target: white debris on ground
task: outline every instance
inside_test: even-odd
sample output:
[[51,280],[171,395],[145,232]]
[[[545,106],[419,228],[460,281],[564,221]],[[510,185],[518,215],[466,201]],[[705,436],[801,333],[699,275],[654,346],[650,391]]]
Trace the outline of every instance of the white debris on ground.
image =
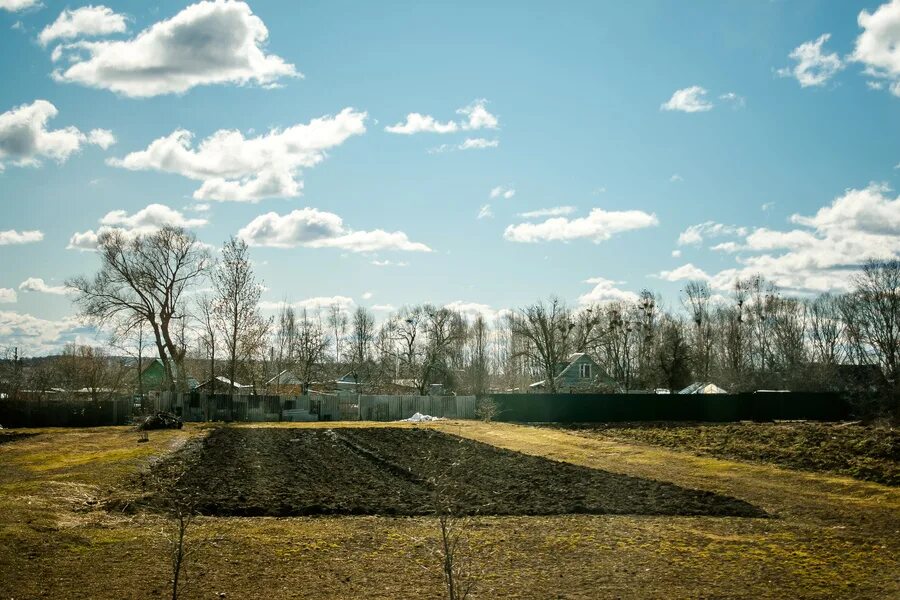
[[410,417],[406,419],[402,419],[401,422],[411,422],[415,423],[437,421],[442,420],[444,418],[427,415],[417,412]]

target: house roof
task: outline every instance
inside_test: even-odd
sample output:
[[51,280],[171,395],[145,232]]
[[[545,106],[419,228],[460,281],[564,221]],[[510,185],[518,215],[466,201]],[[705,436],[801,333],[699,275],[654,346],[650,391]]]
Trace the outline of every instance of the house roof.
[[[241,384],[237,382],[232,382],[229,378],[220,375],[215,377],[216,381],[226,386],[235,388],[236,389],[249,389],[253,387],[252,385]],[[208,380],[202,383],[201,386],[206,386],[211,383],[212,380]]]
[[279,374],[267,381],[265,385],[302,385],[303,383],[294,373],[288,370],[282,370]]
[[680,394],[727,394],[728,391],[710,382],[695,382],[678,392]]

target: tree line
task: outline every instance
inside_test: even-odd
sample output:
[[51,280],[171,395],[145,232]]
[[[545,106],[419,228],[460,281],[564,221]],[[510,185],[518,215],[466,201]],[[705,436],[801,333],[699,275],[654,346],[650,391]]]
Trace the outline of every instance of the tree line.
[[881,410],[897,412],[895,388],[900,367],[900,260],[870,261],[853,273],[846,293],[804,297],[788,295],[761,276],[736,281],[727,295],[716,295],[703,280],[686,283],[674,308],[664,308],[660,297],[645,289],[635,299],[572,307],[555,297],[489,318],[429,304],[405,306],[379,322],[368,308],[347,309],[340,305],[306,308],[284,304],[273,318],[265,316],[259,307],[263,287],[255,275],[246,242],[231,237],[215,255],[191,233],[174,226],[135,236],[114,229],[99,235],[100,268],[94,275],[74,278],[66,283],[76,291],[75,302],[81,317],[111,334],[111,350],[68,348],[70,371],[75,359],[129,353],[141,361],[161,358],[169,389],[186,389],[189,376],[214,382],[216,376],[250,385],[261,393],[270,379],[287,370],[305,385],[316,385],[346,375],[364,391],[376,391],[399,385],[425,395],[435,383],[450,391],[479,394],[526,390],[533,381],[545,380],[544,391],[557,392],[555,377],[573,352],[588,353],[608,376],[593,382],[595,391],[677,390],[695,381],[712,382],[732,392],[766,389],[818,390],[847,388],[853,373],[878,373],[882,378],[855,382],[873,392],[865,396]]

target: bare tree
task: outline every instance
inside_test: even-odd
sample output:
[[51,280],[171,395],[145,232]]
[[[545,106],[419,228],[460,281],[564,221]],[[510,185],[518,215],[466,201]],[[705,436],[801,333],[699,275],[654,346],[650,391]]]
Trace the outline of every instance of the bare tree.
[[340,364],[342,360],[342,343],[347,334],[348,320],[347,314],[343,307],[337,303],[333,303],[328,307],[327,318],[328,325],[333,333],[333,340],[335,351],[334,359],[336,363]]
[[[298,369],[301,380],[307,385],[315,379],[325,360],[330,341],[322,322],[321,317],[318,313],[314,316],[310,315],[307,309],[302,308],[298,317],[291,317],[295,323],[296,331],[292,351],[294,362]],[[293,312],[293,308],[288,310]]]
[[[100,271],[93,277],[77,277],[66,282],[68,286],[76,290],[75,301],[81,316],[101,327],[140,320],[147,323],[152,333],[158,355],[164,366],[169,383],[174,390],[177,381],[183,388],[186,384],[182,365],[187,348],[178,342],[178,326],[186,317],[182,312],[182,296],[206,271],[209,256],[193,235],[178,227],[165,227],[153,233],[133,236],[115,228],[99,234],[97,251],[101,261]],[[172,361],[178,373],[172,373]]]
[[370,370],[376,334],[374,316],[364,307],[358,307],[353,314],[351,324],[351,332],[349,342],[349,354],[353,372],[357,374],[357,384],[361,374],[367,382],[371,375]]
[[238,364],[258,352],[264,344],[270,324],[269,320],[262,317],[258,305],[262,290],[254,275],[246,242],[232,236],[224,245],[220,262],[212,270],[212,280],[215,291],[214,312],[222,334],[222,340],[229,366],[229,378],[233,385],[236,380]]
[[489,368],[489,344],[490,328],[483,315],[478,314],[471,327],[469,336],[470,354],[469,366],[471,386],[471,390],[477,395],[485,394],[488,386]]
[[541,302],[528,306],[515,315],[511,323],[513,335],[525,341],[524,346],[517,350],[517,354],[528,358],[539,368],[544,377],[546,388],[551,394],[556,392],[556,378],[558,366],[568,357],[571,347],[571,334],[575,325],[570,319],[570,313],[564,304],[558,298],[552,297],[548,304]]
[[682,291],[682,302],[688,310],[693,325],[692,332],[692,359],[696,373],[705,381],[709,380],[712,356],[713,339],[710,312],[711,293],[708,284],[703,281],[689,281]]
[[216,394],[216,383],[215,366],[217,343],[217,299],[211,295],[205,293],[197,296],[195,304],[195,318],[199,323],[199,341],[205,352],[208,363],[208,379],[210,383],[210,394]]

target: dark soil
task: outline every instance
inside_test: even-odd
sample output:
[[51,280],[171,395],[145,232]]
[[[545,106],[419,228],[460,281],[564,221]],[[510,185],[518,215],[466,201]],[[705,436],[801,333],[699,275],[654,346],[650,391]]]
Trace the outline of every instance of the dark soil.
[[741,423],[719,424],[679,423],[623,423],[571,425],[562,427],[575,430],[580,434],[635,440],[664,447],[687,450],[696,454],[757,462],[770,463],[802,470],[834,473],[894,486],[900,485],[900,430],[884,425],[796,422],[792,423]]
[[33,436],[38,434],[30,433],[26,433],[7,431],[0,431],[0,444],[8,443]]
[[426,429],[370,428],[306,429],[224,427],[211,432],[209,436],[156,465],[142,480],[147,504],[160,509],[189,497],[198,513],[220,516],[369,515],[431,515],[440,507],[452,507],[457,514],[514,515],[549,515],[570,513],[763,517],[766,513],[746,502],[707,491],[690,490],[677,485],[602,471],[515,452]]

